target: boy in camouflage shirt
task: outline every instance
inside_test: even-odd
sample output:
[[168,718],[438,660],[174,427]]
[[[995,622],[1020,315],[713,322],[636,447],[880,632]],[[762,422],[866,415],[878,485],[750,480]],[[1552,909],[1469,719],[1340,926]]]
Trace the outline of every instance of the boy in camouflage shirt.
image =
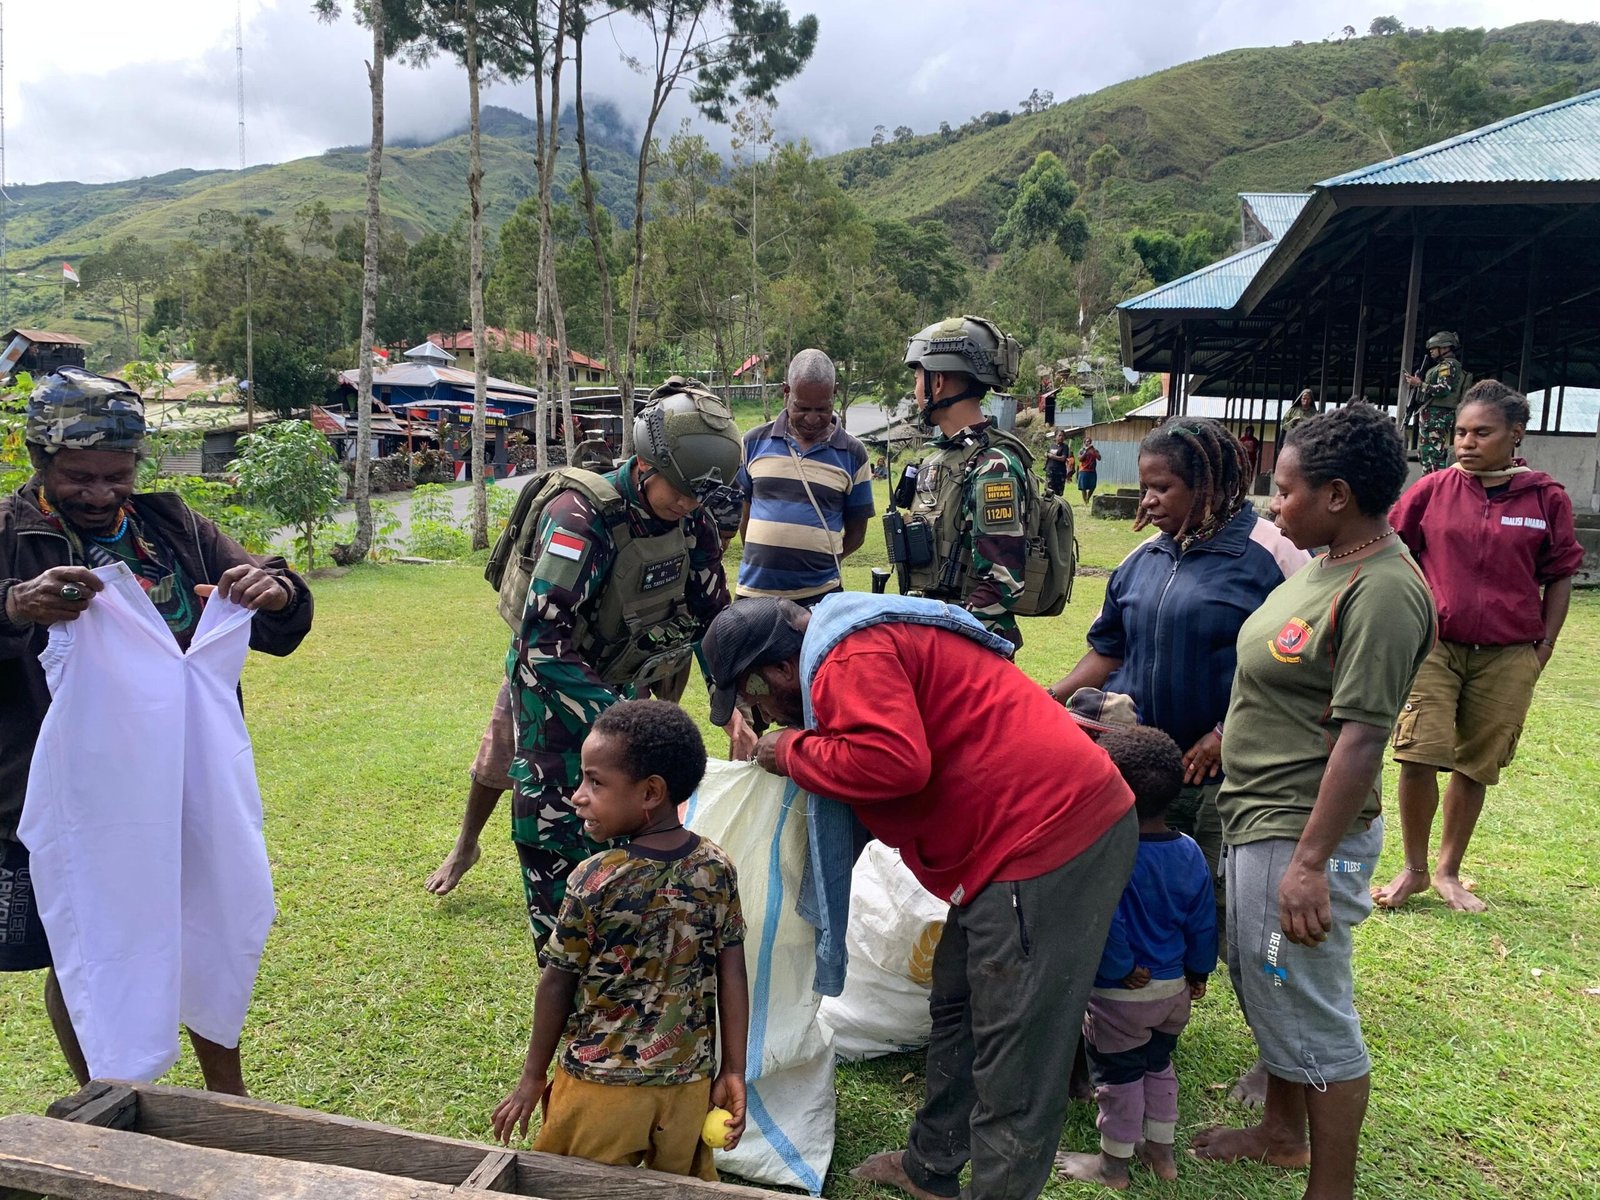
[[[599,852],[573,869],[553,934],[540,953],[541,974],[528,1053],[518,1085],[492,1114],[493,1134],[504,1143],[518,1130],[525,1136],[534,1106],[547,1105],[534,1149],[618,1165],[636,1165],[715,1181],[716,1171],[701,1132],[711,1105],[727,1110],[725,1146],[736,1145],[744,1129],[748,996],[743,950],[744,927],[733,864],[719,847],[682,827],[677,813],[704,775],[706,754],[698,729],[681,709],[662,701],[624,701],[599,715],[582,747],[582,783],[572,799],[586,835],[598,842],[628,837],[627,845]],[[545,1077],[564,1030],[571,1035],[552,1084]],[[714,1040],[720,1028],[720,1067]]]

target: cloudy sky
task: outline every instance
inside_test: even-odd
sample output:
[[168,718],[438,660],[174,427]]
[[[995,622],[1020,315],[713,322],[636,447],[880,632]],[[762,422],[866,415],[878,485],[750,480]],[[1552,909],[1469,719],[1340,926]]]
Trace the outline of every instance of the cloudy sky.
[[[803,74],[779,92],[780,133],[807,137],[823,153],[866,142],[876,124],[928,131],[990,109],[1013,108],[1033,87],[1052,91],[1059,100],[1228,48],[1322,39],[1349,23],[1364,31],[1372,16],[1390,12],[1410,26],[1503,25],[1536,18],[1591,20],[1596,0],[1373,0],[1365,10],[1327,0],[1146,0],[1141,4],[1051,0],[790,0],[791,12],[816,12],[822,26],[816,54]],[[120,180],[178,168],[238,165],[235,60],[235,3],[223,0],[12,0],[4,8],[5,182]],[[330,27],[314,20],[309,0],[241,0],[244,27],[246,153],[250,163],[284,161],[367,139],[368,102],[363,62],[371,40],[348,16]],[[465,75],[443,62],[426,70],[390,66],[386,85],[389,135],[438,135],[465,124]],[[647,100],[647,84],[621,63],[628,31],[594,34],[586,58],[587,93],[612,98],[629,117]],[[528,110],[528,91],[490,88],[484,101]]]

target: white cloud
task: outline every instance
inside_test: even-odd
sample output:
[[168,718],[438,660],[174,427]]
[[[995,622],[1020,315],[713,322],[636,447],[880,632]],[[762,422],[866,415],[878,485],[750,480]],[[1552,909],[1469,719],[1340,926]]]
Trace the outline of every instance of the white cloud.
[[[817,52],[805,72],[779,90],[778,128],[784,136],[807,136],[821,153],[866,143],[875,125],[908,125],[920,133],[989,110],[1012,108],[1036,86],[1060,100],[1230,47],[1319,39],[1355,21],[1346,3],[1329,0],[1161,0],[1136,6],[1053,0],[916,0],[790,0],[791,12],[816,12],[822,25]],[[233,5],[217,0],[66,0],[14,3],[6,9],[6,168],[9,181],[114,180],[187,167],[234,166],[238,157]],[[280,161],[367,140],[368,102],[364,61],[370,54],[370,38],[348,15],[332,26],[316,22],[309,0],[244,0],[247,152],[250,162]],[[452,61],[417,70],[390,63],[386,87],[390,136],[433,136],[464,124],[467,94],[463,74]],[[1411,25],[1501,25],[1538,18],[1594,19],[1594,0],[1540,0],[1534,13],[1524,0],[1402,0],[1381,6]],[[585,64],[589,94],[614,99],[626,117],[641,117],[647,86],[622,61],[623,52],[637,49],[627,28],[593,35]],[[490,87],[484,101],[530,109],[527,88]],[[680,101],[660,126],[669,132],[689,109]]]

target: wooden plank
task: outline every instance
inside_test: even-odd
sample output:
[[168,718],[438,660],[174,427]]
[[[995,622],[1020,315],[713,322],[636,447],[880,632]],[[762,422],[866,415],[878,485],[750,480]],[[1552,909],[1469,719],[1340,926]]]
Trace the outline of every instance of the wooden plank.
[[[333,1164],[446,1183],[461,1183],[497,1147],[420,1133],[291,1106],[164,1085],[131,1084],[139,1099],[137,1131],[177,1142],[267,1156]],[[534,1151],[517,1152],[516,1193],[552,1200],[770,1200],[783,1194],[746,1186],[709,1182],[635,1168],[611,1166]]]
[[0,1117],[0,1186],[74,1200],[286,1200],[490,1200],[491,1194],[329,1165],[276,1160],[172,1143],[138,1134],[29,1115]]
[[462,1187],[507,1192],[514,1190],[517,1171],[516,1155],[508,1151],[493,1151],[486,1156],[467,1178]]
[[47,1111],[46,1116],[86,1125],[120,1129],[134,1129],[137,1123],[138,1097],[132,1087],[110,1081],[93,1081],[73,1096],[53,1103]]

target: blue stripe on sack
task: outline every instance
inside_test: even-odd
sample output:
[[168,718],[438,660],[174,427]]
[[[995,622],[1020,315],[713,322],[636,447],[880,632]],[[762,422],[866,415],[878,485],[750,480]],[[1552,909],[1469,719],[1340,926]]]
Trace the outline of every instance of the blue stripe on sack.
[[748,1060],[755,1065],[747,1065],[746,1082],[753,1082],[761,1077],[771,966],[778,923],[782,912],[784,891],[781,869],[781,848],[782,836],[798,787],[792,780],[787,784],[769,849],[767,898],[763,917],[764,923],[762,940],[758,952],[755,990],[752,997],[752,1022],[747,1044]]
[[[783,907],[784,895],[780,853],[783,831],[798,795],[798,786],[791,780],[787,784],[771,843],[768,862],[769,881],[762,940],[758,951],[755,990],[752,999],[752,1014],[748,1042],[747,1084],[754,1085],[761,1077],[772,961],[777,930]],[[754,1120],[769,1145],[813,1196],[820,1193],[822,1181],[780,1127],[775,1123],[756,1092],[750,1089],[747,1094],[747,1112]]]
[[757,1093],[751,1090],[747,1095],[747,1115],[754,1121],[769,1144],[812,1196],[821,1195],[822,1178],[805,1161],[800,1152],[774,1122]]

